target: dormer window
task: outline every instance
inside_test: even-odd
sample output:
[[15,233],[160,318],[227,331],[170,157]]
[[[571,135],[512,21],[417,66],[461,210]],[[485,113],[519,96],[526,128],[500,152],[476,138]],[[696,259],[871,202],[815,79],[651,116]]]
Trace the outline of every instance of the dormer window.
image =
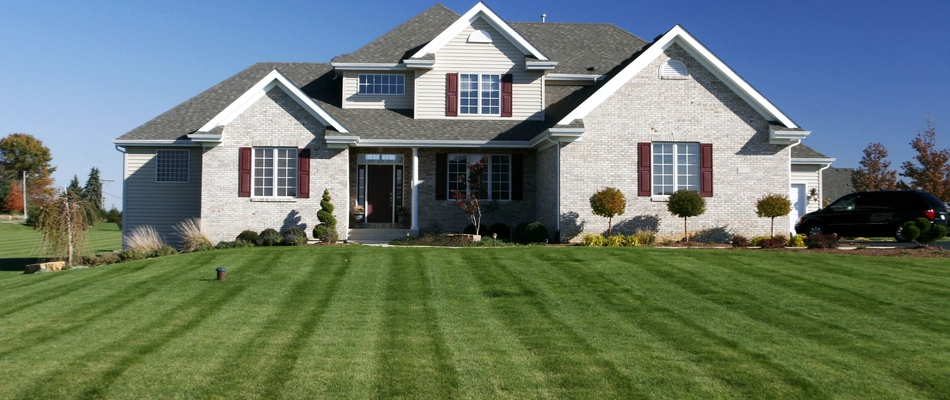
[[405,76],[400,74],[359,74],[359,94],[370,95],[405,95]]
[[492,39],[490,34],[484,30],[478,30],[469,35],[467,42],[469,43],[492,43]]
[[668,60],[661,65],[660,70],[660,75],[661,79],[689,79],[689,74],[688,69],[684,63],[678,60]]

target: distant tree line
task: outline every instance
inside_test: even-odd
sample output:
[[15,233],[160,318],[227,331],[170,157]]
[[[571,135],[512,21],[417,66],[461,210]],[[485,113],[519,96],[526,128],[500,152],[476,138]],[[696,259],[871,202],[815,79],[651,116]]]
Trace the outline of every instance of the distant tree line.
[[913,160],[904,162],[901,166],[902,171],[899,175],[907,180],[898,179],[898,171],[890,169],[890,163],[887,159],[888,152],[881,143],[872,143],[868,145],[851,181],[855,191],[900,190],[914,189],[932,193],[943,201],[950,201],[950,149],[938,149],[936,139],[937,134],[935,124],[932,119],[928,119],[923,130],[909,143],[917,153]]

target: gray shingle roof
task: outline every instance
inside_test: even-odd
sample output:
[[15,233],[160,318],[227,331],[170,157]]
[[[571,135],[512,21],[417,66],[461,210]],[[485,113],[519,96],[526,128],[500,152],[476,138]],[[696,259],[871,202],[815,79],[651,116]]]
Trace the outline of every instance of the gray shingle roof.
[[791,157],[794,158],[831,158],[803,144],[800,144],[791,148]]
[[528,23],[523,22],[509,24],[529,42],[551,60],[559,63],[552,73],[576,74],[605,74],[648,44],[646,41],[620,28],[610,24],[548,23]]
[[344,54],[333,58],[332,62],[349,63],[397,63],[409,57],[447,28],[461,16],[439,3],[428,9],[379,37],[352,53]]
[[822,171],[822,194],[824,198],[833,201],[845,195],[854,192],[853,187],[851,182],[851,178],[855,171],[855,168],[829,168]]

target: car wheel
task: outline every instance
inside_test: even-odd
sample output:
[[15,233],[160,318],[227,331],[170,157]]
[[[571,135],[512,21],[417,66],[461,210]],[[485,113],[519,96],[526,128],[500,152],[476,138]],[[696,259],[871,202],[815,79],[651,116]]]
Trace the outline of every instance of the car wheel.
[[904,235],[904,230],[903,223],[896,228],[894,236],[897,241],[900,242],[909,242],[912,240]]
[[805,231],[806,235],[808,236],[824,234],[825,233],[824,228],[822,225],[818,224],[814,224],[807,227]]

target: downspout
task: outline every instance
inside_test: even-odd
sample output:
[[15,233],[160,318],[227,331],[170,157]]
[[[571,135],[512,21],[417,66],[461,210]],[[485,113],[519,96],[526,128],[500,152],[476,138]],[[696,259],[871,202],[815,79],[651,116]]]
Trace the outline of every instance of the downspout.
[[[123,176],[122,182],[123,186],[122,191],[122,228],[123,232],[127,225],[126,220],[126,200],[127,198],[125,176],[127,169],[127,164],[126,149],[118,145],[114,145],[116,150],[123,154],[123,168],[122,172]],[[125,235],[123,233],[123,241],[122,245],[124,249],[124,239]]]
[[561,167],[560,162],[560,143],[552,139],[549,132],[548,135],[545,139],[553,144],[556,150],[556,180],[557,182],[555,186],[556,190],[556,220],[555,243],[560,243],[561,227],[561,219],[560,215],[561,201],[561,176],[560,171]]

